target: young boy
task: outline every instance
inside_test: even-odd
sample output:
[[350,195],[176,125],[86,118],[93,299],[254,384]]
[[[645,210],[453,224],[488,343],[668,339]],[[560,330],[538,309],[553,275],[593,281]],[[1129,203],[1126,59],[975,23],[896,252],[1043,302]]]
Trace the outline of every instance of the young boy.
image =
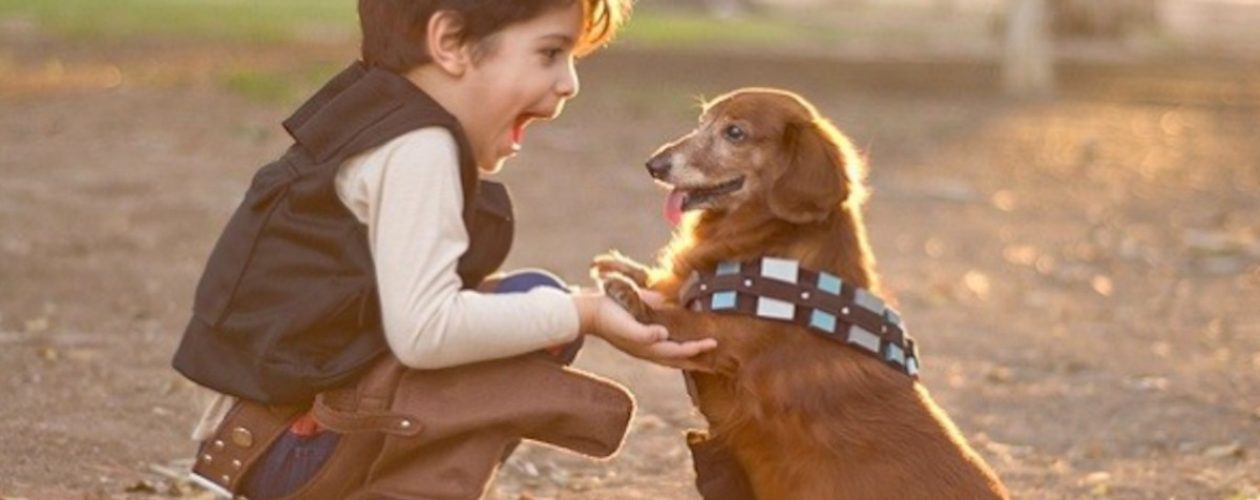
[[632,406],[623,389],[564,368],[583,332],[595,334],[633,356],[685,368],[687,359],[714,346],[713,341],[672,343],[661,326],[641,325],[598,291],[571,291],[544,273],[522,273],[486,282],[506,256],[512,235],[510,202],[502,186],[478,179],[520,150],[527,125],[556,117],[578,90],[574,59],[588,54],[611,38],[629,9],[618,0],[360,0],[363,58],[329,82],[283,124],[296,141],[283,157],[262,169],[216,245],[197,290],[193,315],[173,363],[182,374],[217,393],[193,435],[202,442],[193,477],[210,488],[253,498],[302,497],[476,498],[481,495],[496,466],[521,438],[539,439],[595,455],[612,453],[620,443]]

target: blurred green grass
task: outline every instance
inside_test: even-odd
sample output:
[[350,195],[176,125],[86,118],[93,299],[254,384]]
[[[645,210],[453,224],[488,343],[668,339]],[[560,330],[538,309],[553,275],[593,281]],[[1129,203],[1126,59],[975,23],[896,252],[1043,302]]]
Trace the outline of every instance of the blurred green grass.
[[[197,41],[281,42],[324,38],[331,42],[355,38],[357,31],[356,0],[0,0],[0,17],[28,18],[45,31],[72,41],[86,41],[173,38]],[[722,20],[697,12],[657,8],[639,8],[622,34],[620,43],[659,46],[688,46],[706,44],[764,45],[805,38],[835,38],[835,30],[809,29],[796,22],[770,17]]]
[[74,41],[120,40],[161,37],[214,41],[280,41],[319,36],[323,32],[351,33],[357,21],[354,0],[0,0],[0,17],[18,17],[33,20],[41,29]]
[[[278,44],[316,42],[350,47],[357,44],[357,0],[0,0],[0,21],[13,20],[34,26],[36,32],[55,37],[66,43],[83,46],[176,41],[186,44]],[[620,47],[755,49],[836,39],[838,30],[805,27],[798,22],[775,16],[722,20],[698,12],[657,7],[638,9],[613,46]],[[279,66],[230,66],[213,75],[215,82],[222,88],[260,103],[293,104],[341,67],[317,56]],[[0,50],[0,66],[3,62],[4,50]]]
[[344,67],[342,62],[335,63],[322,61],[309,63],[291,69],[251,68],[237,68],[219,76],[218,81],[221,86],[232,92],[254,101],[262,103],[288,105],[295,104],[315,90],[325,81]]

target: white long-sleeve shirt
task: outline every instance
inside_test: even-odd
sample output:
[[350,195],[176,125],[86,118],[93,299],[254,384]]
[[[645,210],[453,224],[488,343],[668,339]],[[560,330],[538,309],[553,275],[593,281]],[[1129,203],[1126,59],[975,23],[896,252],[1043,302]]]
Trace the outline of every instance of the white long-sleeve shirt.
[[[511,356],[572,341],[578,336],[577,309],[566,292],[550,288],[538,288],[522,294],[485,294],[461,289],[462,281],[457,272],[458,261],[471,241],[462,218],[463,203],[457,145],[452,135],[442,127],[431,127],[414,131],[348,159],[340,166],[335,187],[340,200],[368,229],[369,244],[375,266],[385,337],[394,355],[405,365],[421,369],[434,369]],[[209,437],[235,401],[230,396],[214,394],[192,436],[198,441]]]

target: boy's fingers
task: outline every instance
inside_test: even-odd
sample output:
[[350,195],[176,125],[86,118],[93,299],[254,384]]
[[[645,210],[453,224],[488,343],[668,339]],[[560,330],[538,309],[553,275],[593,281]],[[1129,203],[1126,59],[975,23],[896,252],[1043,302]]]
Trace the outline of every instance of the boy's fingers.
[[662,341],[649,346],[647,350],[650,357],[658,361],[671,361],[688,357],[684,355],[679,344],[674,343],[667,341]]
[[655,356],[665,359],[683,359],[692,357],[717,347],[717,343],[715,339],[704,339],[701,340],[681,342],[669,341],[662,341],[652,345],[649,349]]
[[708,338],[699,340],[682,342],[682,346],[691,353],[689,357],[705,352],[709,351],[717,347],[717,339]]
[[657,325],[642,325],[635,322],[635,327],[629,328],[626,337],[629,340],[636,343],[650,346],[668,339],[668,332],[663,326]]

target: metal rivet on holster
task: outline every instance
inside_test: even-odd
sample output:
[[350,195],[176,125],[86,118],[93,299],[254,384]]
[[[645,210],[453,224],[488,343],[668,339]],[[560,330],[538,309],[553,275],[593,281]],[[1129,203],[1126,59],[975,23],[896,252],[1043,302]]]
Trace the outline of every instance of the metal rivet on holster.
[[213,461],[213,456],[209,454],[205,454],[202,456],[202,460],[206,463],[212,463]]
[[240,460],[234,460],[236,459],[232,460],[231,464],[233,468],[238,470],[242,468],[243,464]]
[[409,420],[402,420],[399,424],[399,426],[403,429],[407,429],[411,428],[412,424],[413,423]]
[[224,484],[226,484],[230,483],[230,479],[231,479],[229,475],[223,475],[222,474],[221,479]]
[[236,445],[243,448],[247,448],[251,447],[254,441],[253,434],[247,429],[243,427],[238,427],[232,430],[231,438],[232,442]]
[[224,441],[220,440],[215,440],[212,444],[215,450],[222,450],[226,447]]

